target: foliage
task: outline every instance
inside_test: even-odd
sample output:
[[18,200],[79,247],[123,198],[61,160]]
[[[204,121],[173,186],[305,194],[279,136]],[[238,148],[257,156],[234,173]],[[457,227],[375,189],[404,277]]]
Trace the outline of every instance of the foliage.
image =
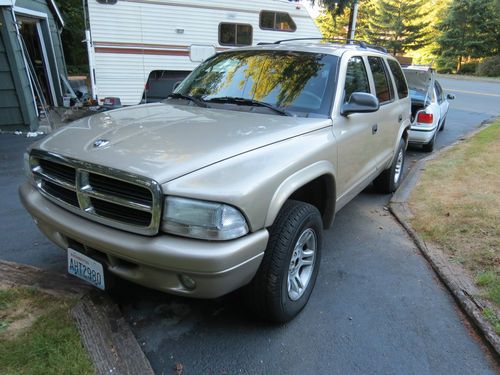
[[[347,34],[349,24],[350,14],[348,10],[344,8],[344,12],[340,14],[326,10],[325,10],[316,18],[316,22],[324,37],[336,37],[345,38]],[[367,30],[368,28],[368,22],[373,6],[373,0],[364,0],[359,4],[356,28],[356,33],[355,38],[361,40],[368,40]]]
[[62,41],[65,58],[69,74],[86,74],[88,71],[88,60],[85,42],[85,24],[83,8],[81,0],[56,0],[57,5],[62,14],[65,24],[61,37]]
[[485,59],[480,63],[479,64],[477,68],[477,74],[482,76],[495,77],[500,77],[500,55],[496,55]]
[[415,50],[424,46],[430,42],[429,36],[426,30],[426,24],[422,19],[422,8],[424,4],[424,0],[379,0],[374,2],[373,11],[368,23],[368,33],[370,41],[376,44],[383,45],[396,55],[409,50]]
[[440,57],[438,62],[440,66],[447,67],[451,65],[455,65],[458,72],[461,70],[463,61],[467,58],[477,58],[491,56],[499,52],[500,40],[500,24],[498,21],[499,14],[495,5],[494,0],[453,0],[448,9],[447,15],[440,23],[438,27],[441,33],[437,39],[439,46],[436,52]]

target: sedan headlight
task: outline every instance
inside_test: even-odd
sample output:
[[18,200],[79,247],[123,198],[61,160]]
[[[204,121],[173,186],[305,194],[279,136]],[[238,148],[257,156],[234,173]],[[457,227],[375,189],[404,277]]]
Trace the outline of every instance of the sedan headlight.
[[248,227],[245,219],[241,212],[235,208],[225,204],[191,199],[167,196],[164,205],[162,229],[166,232],[182,236],[208,240],[228,240],[240,237],[248,233]]

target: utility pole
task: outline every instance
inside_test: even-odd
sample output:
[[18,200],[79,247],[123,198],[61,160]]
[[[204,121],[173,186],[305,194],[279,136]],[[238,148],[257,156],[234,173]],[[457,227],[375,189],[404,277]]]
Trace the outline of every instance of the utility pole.
[[356,23],[357,19],[358,7],[358,0],[352,0],[350,12],[350,16],[348,32],[347,38],[350,39],[354,39],[355,37]]

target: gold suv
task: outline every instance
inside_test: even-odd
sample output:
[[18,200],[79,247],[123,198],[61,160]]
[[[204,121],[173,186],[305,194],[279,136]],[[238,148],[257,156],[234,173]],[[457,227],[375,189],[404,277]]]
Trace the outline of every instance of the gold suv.
[[29,181],[20,187],[21,200],[44,234],[68,253],[68,272],[104,290],[115,275],[145,286],[180,295],[202,298],[215,298],[244,286],[249,304],[263,318],[278,322],[288,321],[300,312],[309,299],[319,270],[324,229],[332,224],[335,213],[372,182],[383,193],[393,192],[400,185],[410,122],[410,101],[406,82],[398,62],[384,51],[361,42],[340,44],[335,41],[291,40],[255,47],[235,49],[213,56],[198,67],[163,102],[129,107],[98,114],[75,122],[54,132],[31,147],[24,157]]

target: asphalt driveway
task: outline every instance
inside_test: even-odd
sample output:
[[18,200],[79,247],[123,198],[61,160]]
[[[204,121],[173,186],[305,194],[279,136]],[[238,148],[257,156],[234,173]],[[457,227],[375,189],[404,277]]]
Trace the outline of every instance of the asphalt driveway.
[[[125,283],[119,295],[114,295],[156,372],[160,374],[172,374],[176,363],[183,363],[185,374],[440,374],[497,374],[495,364],[447,292],[406,234],[384,208],[390,198],[367,190],[338,213],[333,228],[325,232],[325,249],[316,288],[307,307],[293,322],[283,326],[270,326],[257,321],[246,312],[238,293],[213,301],[199,301],[170,296]],[[18,201],[16,189],[23,179],[22,166],[22,150],[31,140],[19,136],[2,134],[0,138],[0,205],[2,232],[0,243],[0,258],[30,264],[64,273],[66,257],[40,234]],[[494,114],[500,114],[498,98],[500,83],[484,89],[484,82],[469,82],[467,91],[454,80],[440,80],[445,88],[470,92],[455,92],[457,99],[451,106],[446,129],[437,139],[437,147],[451,143]],[[410,149],[409,162],[428,155],[417,149]],[[489,111],[474,110],[477,101]],[[491,97],[473,92],[493,93]]]

